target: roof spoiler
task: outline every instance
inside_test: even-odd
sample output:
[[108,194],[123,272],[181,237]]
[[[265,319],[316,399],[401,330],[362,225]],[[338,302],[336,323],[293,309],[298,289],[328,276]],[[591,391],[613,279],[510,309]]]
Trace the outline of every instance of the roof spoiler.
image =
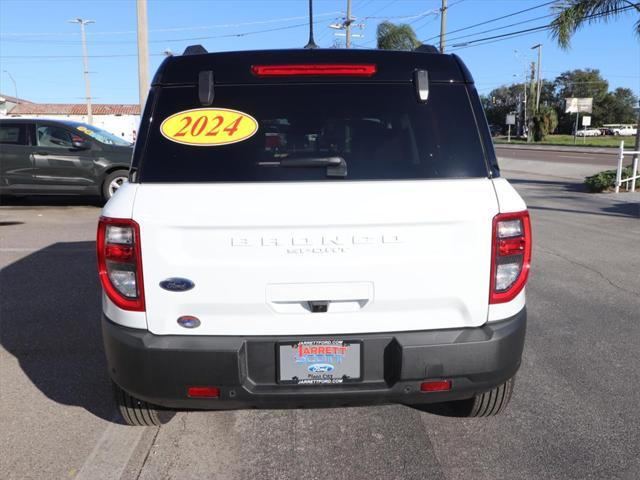
[[183,55],[194,55],[205,54],[209,53],[202,45],[198,44],[196,45],[191,45],[187,47],[183,53]]

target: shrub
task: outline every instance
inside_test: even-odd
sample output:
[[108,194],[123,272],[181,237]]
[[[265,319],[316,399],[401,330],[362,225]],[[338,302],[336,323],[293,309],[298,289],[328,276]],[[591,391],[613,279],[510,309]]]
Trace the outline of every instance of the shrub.
[[[598,173],[592,176],[586,177],[584,182],[588,190],[593,193],[597,193],[615,188],[616,170],[607,170]],[[622,174],[623,179],[631,176],[632,167],[628,166],[623,169]]]

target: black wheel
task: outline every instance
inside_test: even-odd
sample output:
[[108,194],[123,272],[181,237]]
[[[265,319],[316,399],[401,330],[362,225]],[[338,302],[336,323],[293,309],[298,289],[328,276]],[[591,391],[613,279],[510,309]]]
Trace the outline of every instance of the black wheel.
[[511,398],[516,378],[512,378],[501,385],[487,392],[476,395],[470,399],[458,402],[452,407],[459,417],[486,417],[495,416],[501,413],[507,406]]
[[148,403],[132,396],[113,382],[113,387],[116,404],[125,423],[132,426],[159,426],[168,422],[176,413]]
[[446,402],[433,404],[415,405],[413,407],[425,412],[448,417],[464,417],[468,418],[477,417],[486,417],[495,416],[504,411],[511,398],[516,378],[512,378],[501,385],[489,391],[476,395],[469,399]]
[[102,197],[105,202],[111,198],[124,182],[128,180],[128,170],[115,170],[107,175],[103,181],[102,192]]

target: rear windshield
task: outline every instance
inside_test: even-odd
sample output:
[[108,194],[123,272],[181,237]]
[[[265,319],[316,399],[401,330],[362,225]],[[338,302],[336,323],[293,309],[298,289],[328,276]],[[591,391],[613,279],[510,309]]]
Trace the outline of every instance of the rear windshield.
[[[139,163],[139,182],[217,182],[389,180],[487,177],[487,169],[479,136],[466,88],[463,84],[432,84],[427,103],[418,102],[413,84],[291,84],[216,86],[214,104],[208,108],[232,109],[255,119],[258,128],[253,135],[235,143],[211,146],[187,145],[174,141],[161,133],[160,127],[164,120],[180,112],[200,108],[197,86],[164,87],[159,90],[145,151]],[[329,174],[323,159],[342,159],[347,171],[341,175]],[[321,164],[300,166],[297,160],[318,159]],[[207,131],[200,122],[195,129],[196,133]]]

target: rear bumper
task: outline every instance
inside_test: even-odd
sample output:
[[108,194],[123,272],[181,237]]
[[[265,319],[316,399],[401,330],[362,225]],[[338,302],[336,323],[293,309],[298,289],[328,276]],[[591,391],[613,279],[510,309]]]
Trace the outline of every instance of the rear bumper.
[[[348,335],[335,335],[342,340],[358,340],[362,342],[362,382],[322,386],[291,386],[277,383],[276,347],[278,342],[326,339],[328,336],[284,337],[178,336],[157,336],[146,331],[119,326],[103,316],[102,327],[106,353],[111,377],[123,389],[136,397],[161,406],[184,409],[215,409],[256,407],[269,408],[384,403],[421,404],[468,398],[477,393],[489,390],[512,377],[520,366],[526,327],[526,309],[511,318],[476,328]],[[423,380],[452,379],[452,390],[447,392],[420,393],[420,384]],[[186,394],[188,386],[210,386],[220,388],[220,397],[215,399],[188,398]]]

